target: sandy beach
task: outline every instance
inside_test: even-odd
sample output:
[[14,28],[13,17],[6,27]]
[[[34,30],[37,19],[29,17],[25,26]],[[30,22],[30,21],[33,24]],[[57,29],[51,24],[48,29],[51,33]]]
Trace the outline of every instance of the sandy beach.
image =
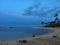
[[0,42],[0,45],[60,45],[60,27],[53,28],[49,27],[51,28],[45,27],[35,27],[33,28],[38,28],[49,29],[54,30],[54,32],[43,35],[38,36],[30,38],[23,39],[25,40],[24,41],[20,39],[18,40],[8,41]]

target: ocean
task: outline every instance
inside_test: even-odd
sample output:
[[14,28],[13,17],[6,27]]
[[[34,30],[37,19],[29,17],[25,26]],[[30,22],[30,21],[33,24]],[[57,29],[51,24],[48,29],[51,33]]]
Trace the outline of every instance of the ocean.
[[32,35],[38,36],[39,35],[48,34],[46,33],[54,32],[52,30],[44,29],[37,28],[33,28],[29,26],[30,27],[0,27],[0,41],[1,41],[14,40],[22,38],[31,37],[32,37]]

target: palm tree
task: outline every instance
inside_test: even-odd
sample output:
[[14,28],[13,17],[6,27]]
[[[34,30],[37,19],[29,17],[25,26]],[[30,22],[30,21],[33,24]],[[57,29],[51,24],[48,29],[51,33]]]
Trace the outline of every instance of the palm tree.
[[58,16],[57,12],[54,17],[57,17]]
[[58,14],[56,13],[54,17],[55,17],[55,23],[58,23],[59,19],[58,18]]
[[44,24],[43,20],[41,23],[42,24]]

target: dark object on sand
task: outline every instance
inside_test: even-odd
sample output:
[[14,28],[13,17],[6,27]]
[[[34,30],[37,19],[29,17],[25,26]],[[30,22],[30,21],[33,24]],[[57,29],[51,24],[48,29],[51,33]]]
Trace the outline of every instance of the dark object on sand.
[[16,42],[20,43],[27,43],[27,41],[25,40],[20,40]]
[[32,37],[35,37],[35,35],[32,35]]
[[22,40],[22,43],[27,43],[27,41],[26,40]]
[[53,36],[51,37],[57,38],[57,36]]

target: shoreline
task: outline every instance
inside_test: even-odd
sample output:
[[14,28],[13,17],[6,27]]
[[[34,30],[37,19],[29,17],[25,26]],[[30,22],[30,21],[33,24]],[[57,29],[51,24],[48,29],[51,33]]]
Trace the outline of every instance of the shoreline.
[[[46,29],[51,30],[53,29],[46,27],[48,28],[44,27],[32,27],[35,28]],[[49,33],[46,34],[38,35],[38,37],[45,36],[43,35],[48,35]],[[34,37],[30,36],[32,37],[26,37],[29,39],[36,38],[36,36]],[[53,32],[49,32],[51,33],[55,32],[55,29]],[[23,38],[21,39],[22,40],[23,40]],[[25,38],[24,39],[28,40]],[[14,40],[9,40],[12,41]],[[19,40],[19,39],[18,38],[18,40]]]
[[18,39],[9,41],[5,41],[1,42],[0,43],[4,43],[4,45],[7,43],[9,44],[7,45],[17,45],[16,41],[20,40],[24,40],[31,41],[32,40],[33,41],[39,39],[47,39],[53,37],[51,36],[56,36],[60,37],[59,34],[60,36],[60,29],[59,31],[60,28],[58,27],[54,28],[48,27],[32,27],[35,28],[40,28],[45,29],[54,30],[51,34],[51,32],[47,34],[40,35],[35,37],[29,37],[22,39]]

